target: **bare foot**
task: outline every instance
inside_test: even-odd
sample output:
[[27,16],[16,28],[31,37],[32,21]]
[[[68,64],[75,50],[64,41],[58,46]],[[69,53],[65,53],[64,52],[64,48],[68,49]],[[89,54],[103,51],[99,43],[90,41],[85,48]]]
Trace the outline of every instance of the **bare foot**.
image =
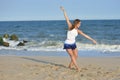
[[82,70],[79,68],[75,69],[79,72]]
[[68,68],[72,69],[72,66],[68,66]]

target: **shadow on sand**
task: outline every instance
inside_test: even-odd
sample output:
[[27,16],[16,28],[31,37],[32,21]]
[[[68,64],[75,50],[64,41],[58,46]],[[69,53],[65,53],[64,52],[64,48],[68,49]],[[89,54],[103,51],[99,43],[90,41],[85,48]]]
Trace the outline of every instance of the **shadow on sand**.
[[48,64],[61,67],[68,69],[69,68],[61,64],[57,64],[49,61],[38,60],[33,58],[23,57],[19,57],[27,60],[30,60],[36,62],[47,64]]

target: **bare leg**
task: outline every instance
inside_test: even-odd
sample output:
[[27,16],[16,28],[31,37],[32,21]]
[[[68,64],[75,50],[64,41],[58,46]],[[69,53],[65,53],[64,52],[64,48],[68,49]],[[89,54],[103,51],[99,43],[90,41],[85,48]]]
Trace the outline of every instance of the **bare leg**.
[[[77,48],[73,50],[72,50],[75,60],[77,60],[78,55],[78,51]],[[69,68],[72,68],[73,63],[71,59],[70,65],[69,63]]]
[[72,68],[73,64],[72,59],[69,65],[69,68]]
[[[77,61],[78,55],[78,49],[77,48],[73,50],[74,56],[76,61]],[[78,71],[80,71],[80,68],[78,68]]]
[[76,62],[76,58],[74,56],[73,50],[71,49],[66,49],[66,50],[70,56],[71,60],[70,65],[72,65],[72,62],[74,64],[77,70],[80,70]]
[[77,61],[78,56],[78,52],[77,48],[73,50],[74,56]]

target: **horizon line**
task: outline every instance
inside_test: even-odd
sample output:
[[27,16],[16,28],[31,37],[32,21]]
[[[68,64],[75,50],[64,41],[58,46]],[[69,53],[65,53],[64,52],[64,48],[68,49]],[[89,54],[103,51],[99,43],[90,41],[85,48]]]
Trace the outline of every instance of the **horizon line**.
[[[13,21],[64,21],[66,19],[53,19],[43,20],[39,20],[35,19],[37,20],[0,20],[0,22]],[[80,19],[83,20],[120,20],[120,19]],[[69,20],[73,20],[75,19],[71,19]]]

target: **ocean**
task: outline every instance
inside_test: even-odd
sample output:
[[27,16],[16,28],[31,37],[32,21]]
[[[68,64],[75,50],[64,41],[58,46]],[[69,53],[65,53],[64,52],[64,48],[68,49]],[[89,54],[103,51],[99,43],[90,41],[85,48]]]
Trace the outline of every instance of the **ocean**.
[[[44,51],[47,52],[65,52],[65,50],[63,48],[63,44],[66,38],[67,29],[67,25],[65,20],[50,20],[46,21],[0,21],[0,36],[2,36],[5,34],[10,34],[8,35],[16,34],[19,38],[20,41],[25,40],[29,41],[23,46],[17,47],[19,46],[12,47],[8,47],[0,46],[0,55],[6,55],[14,52],[15,51],[23,51],[23,54],[25,50],[27,54],[27,51],[31,53]],[[98,43],[99,44],[95,45],[89,40],[80,35],[76,38],[77,47],[79,51],[83,51],[82,53],[85,51],[87,51],[87,53],[91,52],[91,51],[95,53],[96,52],[102,54],[110,53],[111,54],[117,54],[116,56],[120,55],[120,20],[82,20],[82,25],[81,23],[80,30],[81,30],[88,35],[95,39]],[[39,55],[38,52],[37,55]],[[72,20],[71,21],[72,23]],[[3,54],[4,53],[6,54]]]

